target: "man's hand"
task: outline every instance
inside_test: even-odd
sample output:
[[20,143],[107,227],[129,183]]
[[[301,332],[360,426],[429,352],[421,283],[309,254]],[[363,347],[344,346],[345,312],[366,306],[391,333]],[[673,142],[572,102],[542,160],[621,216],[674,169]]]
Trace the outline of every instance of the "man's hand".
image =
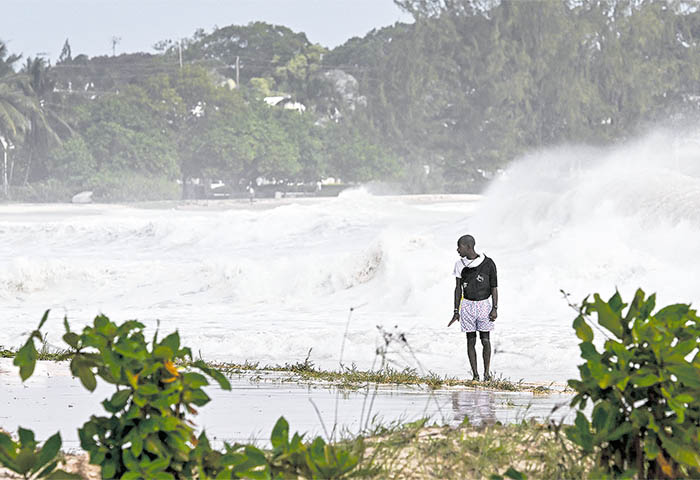
[[497,310],[496,308],[492,308],[490,313],[489,316],[490,321],[496,321],[497,317]]
[[459,320],[459,313],[455,313],[452,318],[450,322],[449,322],[447,326],[449,327],[450,326],[456,321]]

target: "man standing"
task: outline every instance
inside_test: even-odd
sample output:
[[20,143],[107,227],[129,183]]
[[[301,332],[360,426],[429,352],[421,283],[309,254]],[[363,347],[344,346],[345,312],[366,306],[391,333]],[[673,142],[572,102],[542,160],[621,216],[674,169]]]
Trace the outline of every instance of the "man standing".
[[497,317],[498,298],[496,265],[492,259],[475,252],[475,239],[470,235],[464,235],[457,241],[457,250],[461,258],[455,263],[454,274],[457,280],[454,292],[454,314],[452,320],[448,323],[448,327],[456,321],[460,319],[461,331],[466,332],[468,351],[468,356],[474,380],[479,380],[475,345],[476,341],[476,331],[479,331],[483,350],[484,372],[484,381],[491,381],[490,366],[491,349],[490,340],[490,332],[494,327],[494,323]]

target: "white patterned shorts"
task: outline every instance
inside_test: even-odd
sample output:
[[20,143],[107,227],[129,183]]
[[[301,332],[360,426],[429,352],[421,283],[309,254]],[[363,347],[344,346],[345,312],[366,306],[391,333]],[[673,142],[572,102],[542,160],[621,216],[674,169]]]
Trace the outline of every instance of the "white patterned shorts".
[[494,329],[495,323],[488,318],[491,311],[491,303],[490,299],[477,301],[473,301],[462,299],[460,306],[460,324],[462,332],[491,331]]

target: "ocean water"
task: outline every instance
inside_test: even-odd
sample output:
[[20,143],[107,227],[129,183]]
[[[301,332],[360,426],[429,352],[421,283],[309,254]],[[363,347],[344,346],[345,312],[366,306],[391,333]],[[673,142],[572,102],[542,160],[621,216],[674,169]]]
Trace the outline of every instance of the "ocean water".
[[46,328],[49,345],[61,346],[62,318],[66,314],[76,329],[101,312],[118,321],[135,318],[166,333],[178,328],[186,344],[207,360],[252,361],[268,364],[303,361],[310,354],[310,361],[327,368],[338,368],[343,347],[342,364],[368,368],[378,363],[377,347],[385,344],[381,331],[404,334],[408,344],[391,341],[387,362],[397,368],[411,367],[459,377],[467,376],[466,342],[457,325],[446,328],[452,312],[456,239],[467,232],[477,237],[477,249],[497,261],[499,276],[499,316],[493,338],[495,371],[514,380],[562,382],[576,374],[579,354],[571,324],[575,314],[559,292],[564,289],[575,303],[594,291],[608,298],[617,289],[628,299],[638,287],[658,294],[658,304],[698,301],[700,290],[700,143],[660,133],[611,149],[567,146],[521,157],[480,196],[374,196],[360,189],[344,192],[337,198],[240,206],[143,208],[111,205],[0,205],[0,345],[17,348],[48,307],[53,310]]

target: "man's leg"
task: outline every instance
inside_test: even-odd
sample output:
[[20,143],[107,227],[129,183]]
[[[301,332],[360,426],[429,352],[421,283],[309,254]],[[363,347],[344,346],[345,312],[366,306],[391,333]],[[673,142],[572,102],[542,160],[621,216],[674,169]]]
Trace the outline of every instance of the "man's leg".
[[476,332],[467,332],[466,334],[467,338],[468,356],[473,375],[474,380],[479,380],[477,365],[476,351],[475,347],[476,341]]
[[490,342],[490,332],[486,331],[480,331],[480,337],[483,349],[484,373],[484,380],[487,381],[491,379],[490,370],[491,345]]

